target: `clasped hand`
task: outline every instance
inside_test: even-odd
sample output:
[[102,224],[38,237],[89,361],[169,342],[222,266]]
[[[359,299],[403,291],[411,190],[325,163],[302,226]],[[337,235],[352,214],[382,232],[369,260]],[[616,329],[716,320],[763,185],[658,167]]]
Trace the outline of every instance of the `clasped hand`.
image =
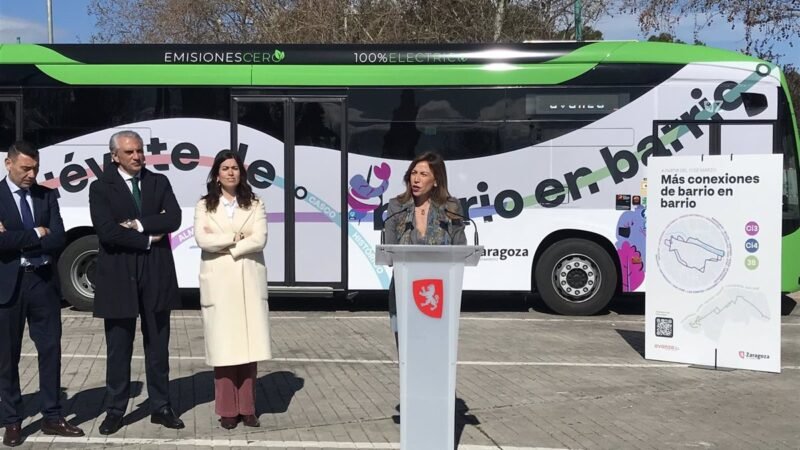
[[[237,232],[239,233],[234,233],[233,243],[234,241],[234,243],[244,239],[247,237],[244,232]],[[204,232],[209,234],[213,234],[215,232],[212,228],[207,225],[206,224],[203,228]]]
[[[119,225],[126,228],[138,231],[138,227],[135,219],[129,219],[120,223]],[[164,236],[164,234],[158,234],[156,235],[150,235],[152,239],[152,243],[159,242]]]
[[[37,231],[40,237],[43,237],[49,234],[50,234],[50,230],[46,227],[41,226],[35,228]],[[2,222],[0,222],[0,233],[7,231]]]
[[[247,237],[244,233],[238,232],[240,233],[233,233],[233,242],[234,244],[238,242]],[[208,234],[215,234],[214,229],[207,225],[203,225],[203,231]],[[228,249],[226,248],[215,252],[218,253],[228,253]]]

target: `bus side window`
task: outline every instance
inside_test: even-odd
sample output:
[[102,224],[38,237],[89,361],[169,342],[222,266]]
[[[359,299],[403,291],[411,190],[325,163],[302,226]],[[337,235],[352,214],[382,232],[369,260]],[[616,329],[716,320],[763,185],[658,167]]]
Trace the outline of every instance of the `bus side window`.
[[349,129],[349,152],[376,157],[404,160],[411,160],[416,155],[428,151],[436,151],[448,160],[482,157],[517,149],[508,147],[503,139],[502,124],[495,122],[471,122],[457,123],[436,121],[438,122],[390,122],[386,123],[364,122],[351,122]]
[[173,117],[189,117],[228,120],[229,112],[229,92],[223,88],[168,88],[143,86],[139,87],[63,87],[48,89],[31,89],[26,91],[24,106],[24,138],[41,148],[96,131],[149,120]]
[[6,152],[13,142],[19,138],[17,135],[18,126],[17,113],[17,102],[14,100],[5,100],[0,97],[0,152]]
[[576,120],[581,121],[596,121],[623,108],[631,102],[648,91],[648,87],[636,86],[591,87],[578,86],[566,88],[556,88],[548,87],[507,89],[507,119],[512,120],[560,121]]
[[348,93],[348,116],[350,120],[372,122],[459,121],[463,122],[476,121],[502,121],[505,113],[504,89],[466,88],[354,88]]

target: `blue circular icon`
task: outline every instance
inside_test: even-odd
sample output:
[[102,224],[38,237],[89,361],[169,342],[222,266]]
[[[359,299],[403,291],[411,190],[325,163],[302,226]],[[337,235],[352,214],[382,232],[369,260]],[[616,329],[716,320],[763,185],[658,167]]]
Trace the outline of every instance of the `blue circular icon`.
[[748,239],[745,243],[745,249],[750,253],[754,253],[758,251],[759,247],[759,242],[755,239],[750,238],[752,239]]

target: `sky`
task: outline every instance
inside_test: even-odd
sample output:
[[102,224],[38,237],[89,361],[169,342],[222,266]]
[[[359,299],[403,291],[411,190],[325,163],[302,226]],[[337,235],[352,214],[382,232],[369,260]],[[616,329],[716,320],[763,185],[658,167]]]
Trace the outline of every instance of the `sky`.
[[[0,0],[0,43],[14,43],[19,38],[22,43],[46,43],[48,39],[47,30],[47,0]],[[95,30],[95,17],[88,15],[87,6],[90,0],[52,0],[54,23],[54,42],[59,43],[88,43]],[[743,31],[741,27],[731,30],[731,26],[723,21],[718,21],[702,31],[697,38],[707,45],[732,50],[739,50],[744,47]],[[605,40],[645,40],[647,36],[642,35],[638,30],[636,18],[631,15],[618,15],[604,19],[595,26],[603,32]],[[778,63],[782,65],[791,64],[800,68],[800,42],[791,48],[786,42],[774,49],[779,53],[785,54]],[[673,34],[684,41],[692,43],[695,18],[688,18],[678,25]],[[703,18],[697,18],[701,23]]]

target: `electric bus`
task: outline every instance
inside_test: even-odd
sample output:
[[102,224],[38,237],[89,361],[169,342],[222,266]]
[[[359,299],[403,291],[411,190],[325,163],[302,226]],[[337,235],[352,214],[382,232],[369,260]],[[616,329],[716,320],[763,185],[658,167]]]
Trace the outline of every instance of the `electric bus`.
[[647,161],[653,156],[780,153],[784,156],[782,290],[800,290],[800,215],[797,130],[785,78],[775,64],[733,52],[699,46],[634,41],[628,42],[553,42],[492,45],[38,45],[0,44],[0,148],[5,149],[16,139],[25,139],[41,150],[39,183],[57,190],[69,242],[57,262],[63,296],[77,308],[91,309],[98,242],[88,214],[88,185],[110,165],[109,137],[119,130],[135,130],[143,137],[147,168],[168,176],[183,213],[182,226],[170,236],[180,287],[197,288],[200,252],[193,238],[193,208],[203,193],[213,157],[223,149],[235,149],[244,157],[250,184],[266,204],[269,234],[265,251],[271,291],[283,295],[332,295],[388,289],[391,271],[374,263],[388,200],[404,191],[403,174],[414,155],[435,150],[446,159],[450,189],[474,223],[466,227],[470,243],[476,234],[485,248],[479,266],[465,269],[464,290],[536,292],[554,312],[573,315],[595,314],[618,293],[646,290]]

